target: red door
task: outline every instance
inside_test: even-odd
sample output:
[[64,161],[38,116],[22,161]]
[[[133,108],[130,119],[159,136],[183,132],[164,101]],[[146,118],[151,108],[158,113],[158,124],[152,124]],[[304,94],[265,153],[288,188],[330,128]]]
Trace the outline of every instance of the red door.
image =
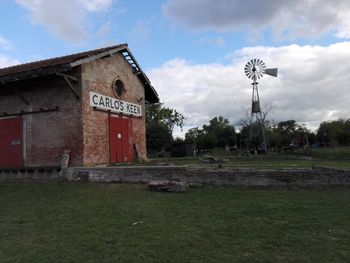
[[110,162],[113,163],[128,162],[133,161],[134,157],[134,152],[131,132],[132,130],[132,123],[131,119],[109,116],[109,126]]
[[14,117],[16,118],[0,119],[0,167],[19,167],[23,166],[23,139],[22,118],[20,117]]

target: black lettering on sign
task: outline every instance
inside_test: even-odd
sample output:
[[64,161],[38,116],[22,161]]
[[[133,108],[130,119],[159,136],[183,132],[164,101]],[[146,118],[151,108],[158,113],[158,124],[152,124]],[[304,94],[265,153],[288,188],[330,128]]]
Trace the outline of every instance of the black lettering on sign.
[[127,112],[130,112],[128,113],[132,112],[130,110],[130,106],[131,106],[128,102],[127,105]]
[[110,108],[110,99],[106,97],[105,99],[106,105],[106,107]]
[[115,101],[112,99],[110,99],[110,103],[111,107],[109,108],[114,109],[116,108],[114,107]]
[[139,115],[141,115],[141,111],[139,106],[136,108],[137,112],[135,112]]
[[97,101],[98,96],[97,95],[93,95],[92,99],[93,103],[93,104],[98,105],[98,99]]
[[115,99],[114,104],[115,109],[119,109],[119,102],[120,101],[116,100]]
[[103,97],[101,95],[99,105],[102,106],[100,105],[105,106]]
[[124,105],[123,101],[120,101],[120,110],[123,111],[124,111]]

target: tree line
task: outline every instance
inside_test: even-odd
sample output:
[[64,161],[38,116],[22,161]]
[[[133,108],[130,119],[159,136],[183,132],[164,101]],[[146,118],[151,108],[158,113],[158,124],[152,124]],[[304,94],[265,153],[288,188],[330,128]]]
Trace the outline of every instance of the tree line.
[[[239,129],[236,129],[226,118],[219,116],[212,118],[209,122],[201,127],[195,127],[188,130],[185,135],[185,139],[173,138],[172,133],[175,126],[183,128],[185,117],[174,109],[165,107],[161,103],[146,105],[147,148],[151,152],[158,152],[164,149],[169,149],[173,144],[186,143],[195,145],[197,149],[229,148],[234,147],[243,149],[249,147],[249,140],[253,140],[258,145],[259,137],[254,135],[258,134],[258,123],[250,121],[248,117],[241,119],[239,123]],[[350,146],[350,119],[341,119],[322,122],[316,132],[309,131],[304,124],[300,124],[293,120],[282,121],[275,123],[267,120],[266,113],[262,121],[263,121],[266,137],[266,141],[268,148],[286,148],[295,146],[300,147],[312,145],[327,146]]]

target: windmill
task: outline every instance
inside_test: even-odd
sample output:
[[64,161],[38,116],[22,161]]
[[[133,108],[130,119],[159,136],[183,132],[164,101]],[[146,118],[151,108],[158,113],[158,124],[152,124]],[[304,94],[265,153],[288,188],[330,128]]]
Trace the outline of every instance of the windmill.
[[[259,94],[258,89],[258,84],[257,80],[261,78],[266,74],[277,78],[278,68],[266,68],[265,64],[262,60],[258,59],[252,59],[247,62],[244,69],[245,73],[248,78],[253,80],[252,87],[253,85],[252,97],[251,116],[249,134],[249,144],[250,150],[257,149],[260,147],[264,150],[265,154],[267,149],[266,136],[265,131],[264,122],[261,110]],[[257,134],[257,138],[261,137],[260,138],[261,146],[257,145],[253,146],[253,126],[254,120],[258,124],[259,128]]]

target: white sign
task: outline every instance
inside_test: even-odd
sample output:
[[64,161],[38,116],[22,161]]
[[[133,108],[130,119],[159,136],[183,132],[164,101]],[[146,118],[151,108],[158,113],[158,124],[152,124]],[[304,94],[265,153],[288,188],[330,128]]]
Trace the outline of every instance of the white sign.
[[115,113],[119,113],[141,117],[142,115],[142,107],[139,105],[120,100],[110,97],[99,94],[94,92],[90,92],[90,106],[95,107],[101,110],[110,111]]

